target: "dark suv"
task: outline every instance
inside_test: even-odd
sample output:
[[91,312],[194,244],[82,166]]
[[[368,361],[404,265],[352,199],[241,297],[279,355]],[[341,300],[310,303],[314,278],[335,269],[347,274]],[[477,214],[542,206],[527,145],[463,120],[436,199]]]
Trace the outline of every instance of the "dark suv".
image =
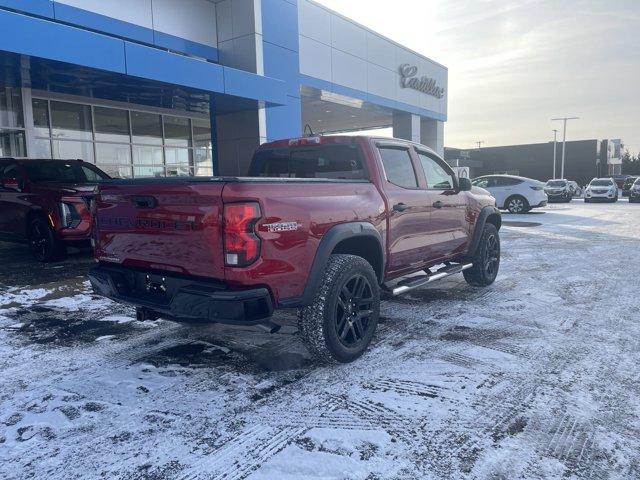
[[636,181],[640,177],[634,176],[629,176],[625,181],[622,188],[622,196],[625,197],[629,197],[633,186]]
[[96,167],[80,160],[45,160],[0,158],[0,239],[8,241],[28,242],[35,257],[42,262],[56,259],[65,253],[66,244],[77,243],[86,243],[90,240],[91,227],[90,204],[95,186],[99,180],[109,178],[106,174]]

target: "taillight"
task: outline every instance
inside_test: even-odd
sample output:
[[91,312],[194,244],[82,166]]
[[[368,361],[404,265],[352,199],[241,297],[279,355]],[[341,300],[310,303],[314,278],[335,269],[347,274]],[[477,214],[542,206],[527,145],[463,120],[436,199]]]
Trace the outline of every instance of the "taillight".
[[260,239],[255,233],[254,228],[261,215],[259,204],[254,202],[248,202],[246,203],[232,203],[224,205],[224,246],[225,264],[229,266],[237,266],[241,267],[249,265],[258,259],[260,251]]

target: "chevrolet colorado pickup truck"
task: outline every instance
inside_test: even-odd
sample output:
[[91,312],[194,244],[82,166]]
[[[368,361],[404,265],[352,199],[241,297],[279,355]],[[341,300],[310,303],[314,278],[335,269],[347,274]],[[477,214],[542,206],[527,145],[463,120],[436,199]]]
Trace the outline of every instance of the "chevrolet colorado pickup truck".
[[240,325],[263,325],[273,332],[278,326],[269,320],[275,309],[298,308],[299,332],[315,359],[326,362],[351,362],[363,354],[371,340],[379,319],[381,290],[396,295],[460,271],[472,286],[486,286],[494,282],[499,269],[501,217],[494,200],[485,190],[472,188],[469,179],[457,179],[450,167],[428,147],[402,140],[370,137],[325,136],[276,141],[262,145],[254,155],[248,177],[234,177],[109,180],[99,183],[94,204],[95,265],[89,277],[96,292],[117,301],[136,306],[138,319],[163,317],[180,321],[206,321]]
[[63,254],[67,245],[83,243],[89,244],[91,221],[89,204],[93,195],[93,191],[99,180],[109,178],[106,174],[96,167],[80,160],[47,160],[0,158],[0,239],[7,241],[28,242],[32,252],[36,259],[43,262],[54,260]]

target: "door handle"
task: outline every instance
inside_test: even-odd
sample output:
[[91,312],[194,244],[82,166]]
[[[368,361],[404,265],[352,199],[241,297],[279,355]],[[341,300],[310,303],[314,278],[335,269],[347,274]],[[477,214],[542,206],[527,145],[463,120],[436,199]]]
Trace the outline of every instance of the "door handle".
[[393,206],[393,210],[400,212],[402,212],[410,208],[409,206],[401,202],[401,203],[396,204]]
[[439,209],[443,207],[444,206],[442,201],[436,201],[432,206],[437,209]]

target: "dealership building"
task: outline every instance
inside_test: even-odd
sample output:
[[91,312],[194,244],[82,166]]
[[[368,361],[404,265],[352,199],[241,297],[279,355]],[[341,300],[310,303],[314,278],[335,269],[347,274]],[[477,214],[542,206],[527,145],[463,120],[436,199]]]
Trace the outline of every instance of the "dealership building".
[[443,124],[447,115],[447,68],[310,0],[0,0],[0,156],[43,158],[79,158],[93,163],[114,176],[212,175],[245,175],[253,151],[262,142],[302,135],[307,125],[316,133],[332,133],[392,127],[394,136],[420,142],[443,154]]
[[553,178],[563,178],[575,181],[585,186],[592,178],[623,174],[621,147],[622,143],[620,139],[608,139],[604,140],[590,139],[589,140],[566,141],[564,172],[562,168],[562,142],[555,142],[555,173],[554,169],[554,142],[501,146],[495,146],[471,149],[445,148],[444,158],[452,166],[468,168],[470,177],[495,174],[513,174],[544,181]]

